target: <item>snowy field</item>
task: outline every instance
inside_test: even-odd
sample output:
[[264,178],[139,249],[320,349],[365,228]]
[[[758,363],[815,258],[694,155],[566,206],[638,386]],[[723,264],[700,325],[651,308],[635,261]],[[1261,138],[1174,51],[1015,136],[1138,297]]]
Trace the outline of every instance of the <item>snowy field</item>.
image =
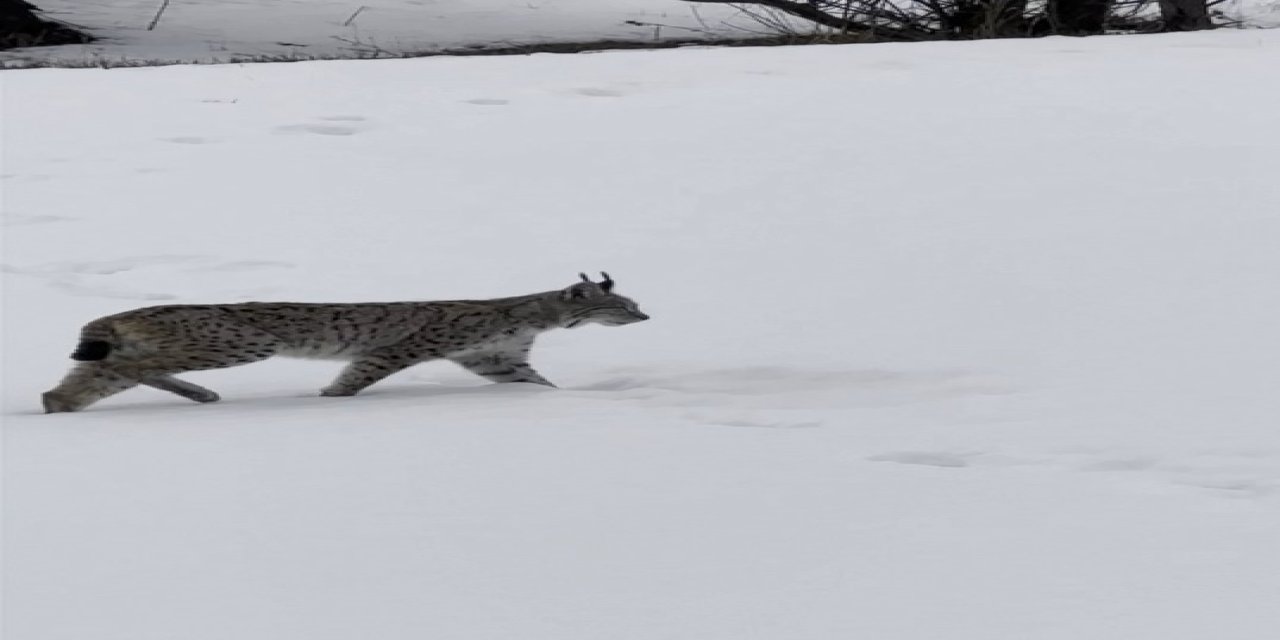
[[221,61],[272,56],[301,57],[369,57],[465,48],[605,40],[642,41],[751,36],[762,27],[733,8],[720,5],[692,4],[678,0],[420,0],[278,0],[247,3],[242,0],[172,0],[153,31],[147,29],[157,12],[161,0],[42,0],[38,3],[49,15],[87,28],[103,39],[87,45],[34,48],[0,54],[0,61],[19,58],[117,62],[135,60]]
[[[3,73],[3,378],[5,640],[603,640],[1274,640],[1280,627],[1280,184],[1279,31],[1224,31],[1189,35],[220,66]],[[222,393],[223,402],[202,406],[150,389],[132,390],[77,414],[40,415],[38,396],[63,374],[80,324],[97,316],[159,302],[343,301],[498,297],[568,286],[580,270],[605,270],[655,318],[641,325],[549,333],[532,362],[562,389],[492,386],[448,364],[424,364],[353,398],[316,398],[339,364],[283,360],[187,377]]]
[[[51,16],[85,27],[101,39],[88,45],[31,48],[0,53],[0,63],[18,65],[31,60],[115,64],[142,61],[190,61],[219,62],[276,57],[294,58],[369,57],[459,49],[605,40],[648,42],[674,39],[737,38],[775,34],[735,7],[670,0],[358,0],[349,3],[336,0],[171,0],[153,31],[147,29],[164,0],[40,0],[37,4]],[[1252,27],[1280,27],[1280,0],[1227,0],[1213,7],[1222,14],[1218,21]],[[812,23],[771,13],[800,34],[813,29]]]

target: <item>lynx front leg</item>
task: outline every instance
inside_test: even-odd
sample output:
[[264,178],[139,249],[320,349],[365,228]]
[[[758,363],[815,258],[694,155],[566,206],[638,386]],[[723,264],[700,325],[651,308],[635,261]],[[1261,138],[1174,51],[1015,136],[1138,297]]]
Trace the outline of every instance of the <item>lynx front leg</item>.
[[366,356],[350,363],[331,384],[321,390],[321,395],[326,397],[343,396],[351,396],[392,374],[418,363],[417,359],[403,358],[391,358],[379,356]]
[[46,413],[68,412],[80,410],[104,398],[121,392],[137,385],[139,381],[124,375],[101,362],[87,362],[76,365],[58,386],[42,394],[42,403]]
[[531,367],[521,354],[496,353],[471,356],[454,360],[457,364],[478,375],[496,383],[511,383],[522,382],[554,387],[555,385],[543,377]]

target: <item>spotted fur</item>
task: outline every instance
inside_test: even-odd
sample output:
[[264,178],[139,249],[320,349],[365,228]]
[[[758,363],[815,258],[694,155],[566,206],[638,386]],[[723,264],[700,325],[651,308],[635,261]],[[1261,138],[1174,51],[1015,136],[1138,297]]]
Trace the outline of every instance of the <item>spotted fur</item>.
[[80,410],[95,402],[140,384],[173,393],[198,402],[213,402],[220,398],[214,391],[173,377],[183,372],[241,366],[276,356],[346,360],[350,363],[320,395],[348,397],[405,368],[430,360],[447,359],[493,382],[523,382],[554,386],[528,364],[528,354],[537,334],[556,328],[572,328],[590,323],[618,326],[649,319],[632,300],[612,292],[613,282],[608,276],[598,284],[586,278],[564,289],[516,297],[482,300],[334,304],[253,302],[238,304],[153,306],[96,319],[85,326],[73,358],[80,361],[57,387],[43,394],[43,406],[48,413]]

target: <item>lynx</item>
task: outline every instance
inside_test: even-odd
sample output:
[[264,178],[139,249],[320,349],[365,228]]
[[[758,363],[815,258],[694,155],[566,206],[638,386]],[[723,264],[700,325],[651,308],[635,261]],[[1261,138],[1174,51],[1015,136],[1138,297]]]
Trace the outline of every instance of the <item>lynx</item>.
[[321,396],[351,396],[398,371],[429,360],[447,359],[495,383],[521,382],[555,386],[530,367],[527,356],[537,334],[556,328],[572,328],[592,323],[617,327],[649,319],[632,300],[613,292],[614,281],[604,272],[598,284],[580,273],[582,281],[560,290],[515,297],[481,300],[369,303],[263,303],[151,306],[104,317],[86,324],[72,359],[80,361],[58,386],[42,395],[46,413],[76,411],[139,384],[166,391],[203,404],[221,399],[214,391],[173,377],[178,373],[244,365],[276,356],[347,360],[348,364]]

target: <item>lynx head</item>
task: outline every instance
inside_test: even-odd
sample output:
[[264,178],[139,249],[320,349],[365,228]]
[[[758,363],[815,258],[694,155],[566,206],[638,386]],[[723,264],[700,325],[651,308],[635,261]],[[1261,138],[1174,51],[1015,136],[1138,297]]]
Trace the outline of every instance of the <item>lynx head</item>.
[[562,308],[563,327],[572,328],[591,323],[595,323],[610,326],[619,326],[647,320],[649,316],[640,311],[636,303],[630,299],[613,292],[614,282],[607,273],[602,272],[603,279],[600,283],[593,282],[584,274],[579,274],[582,282],[576,283],[560,291],[559,298]]

